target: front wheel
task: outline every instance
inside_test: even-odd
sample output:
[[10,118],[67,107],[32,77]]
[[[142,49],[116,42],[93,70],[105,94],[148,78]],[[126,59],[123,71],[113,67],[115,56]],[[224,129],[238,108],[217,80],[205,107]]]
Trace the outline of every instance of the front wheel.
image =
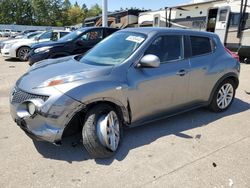
[[235,95],[235,89],[236,87],[234,81],[230,80],[232,79],[228,79],[224,81],[218,86],[218,87],[215,92],[211,103],[209,106],[210,109],[215,112],[220,112],[224,111],[229,108],[229,107],[232,103],[234,99]]
[[30,48],[28,47],[22,47],[18,49],[17,54],[18,58],[22,61],[27,61],[28,60],[28,56],[30,51]]
[[82,131],[83,143],[84,146],[92,158],[108,158],[114,155],[118,148],[121,142],[122,130],[122,126],[121,119],[119,115],[115,109],[109,105],[103,104],[94,107],[87,113]]

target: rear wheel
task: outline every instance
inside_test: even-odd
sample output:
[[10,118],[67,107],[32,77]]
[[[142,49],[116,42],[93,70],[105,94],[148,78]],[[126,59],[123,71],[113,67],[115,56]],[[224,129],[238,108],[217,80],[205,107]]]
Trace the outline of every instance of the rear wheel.
[[210,109],[215,112],[220,112],[224,111],[229,108],[229,107],[232,103],[234,99],[235,95],[235,89],[236,87],[234,81],[230,79],[227,79],[221,83],[218,87],[215,92],[211,103],[209,106]]
[[17,54],[18,58],[22,61],[27,61],[28,60],[28,56],[30,51],[30,48],[28,47],[22,47],[18,49]]
[[114,155],[119,147],[121,141],[122,131],[122,126],[121,119],[119,115],[115,109],[109,105],[103,104],[94,107],[87,113],[82,131],[83,143],[84,146],[90,155],[94,158],[108,158]]

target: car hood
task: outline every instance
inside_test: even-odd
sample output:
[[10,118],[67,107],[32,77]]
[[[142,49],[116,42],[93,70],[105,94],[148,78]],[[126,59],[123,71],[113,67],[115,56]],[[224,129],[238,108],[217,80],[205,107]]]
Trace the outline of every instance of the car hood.
[[48,41],[50,42],[46,42],[35,44],[32,45],[32,48],[35,49],[42,47],[48,47],[46,46],[52,47],[57,46],[61,46],[65,45],[65,42],[60,42],[52,41]]
[[13,39],[5,41],[5,43],[11,43],[22,42],[26,43],[24,42],[30,42],[35,40],[31,39],[25,39],[21,38],[23,39]]
[[12,49],[13,48],[17,48],[24,45],[29,46],[30,46],[35,43],[38,42],[32,39],[14,39],[16,40],[10,42],[8,43],[13,43]]
[[31,39],[7,39],[7,40],[2,42],[5,44],[14,43],[21,42],[25,41],[24,42],[28,41],[26,40],[31,41]]
[[80,73],[83,78],[87,80],[95,77],[99,77],[104,76],[110,74],[113,68],[113,66],[96,66],[83,63],[80,62],[74,59],[78,56],[69,56],[67,57],[55,59],[50,59],[42,61],[33,65],[28,72],[23,75],[17,82],[16,84],[18,88],[27,92],[30,92],[49,79],[53,78],[58,76],[71,75],[78,73]]

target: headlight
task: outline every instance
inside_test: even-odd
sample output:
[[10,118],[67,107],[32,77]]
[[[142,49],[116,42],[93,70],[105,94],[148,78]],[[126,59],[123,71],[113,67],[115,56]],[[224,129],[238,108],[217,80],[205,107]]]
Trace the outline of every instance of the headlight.
[[17,116],[20,118],[26,118],[33,117],[40,111],[40,107],[45,103],[40,99],[30,99],[32,100],[25,101],[21,103],[17,106]]
[[46,46],[48,47],[43,47],[35,49],[34,52],[35,53],[44,52],[48,52],[51,47]]
[[55,77],[47,80],[41,84],[37,87],[35,88],[40,88],[53,86],[67,83],[76,81],[80,80],[85,79],[85,78],[81,72],[79,73],[77,73],[69,75],[64,75]]
[[36,107],[34,103],[31,102],[27,104],[28,111],[31,116],[35,114],[36,110]]

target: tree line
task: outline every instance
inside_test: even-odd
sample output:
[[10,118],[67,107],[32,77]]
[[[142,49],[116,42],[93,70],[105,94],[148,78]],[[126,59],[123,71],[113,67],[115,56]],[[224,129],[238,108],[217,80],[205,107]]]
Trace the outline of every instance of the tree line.
[[39,25],[54,26],[68,26],[77,24],[82,23],[83,19],[101,14],[102,9],[97,3],[89,8],[84,3],[81,7],[76,1],[73,6],[69,0],[0,0],[0,24],[7,24],[30,25],[34,25],[41,26]]

